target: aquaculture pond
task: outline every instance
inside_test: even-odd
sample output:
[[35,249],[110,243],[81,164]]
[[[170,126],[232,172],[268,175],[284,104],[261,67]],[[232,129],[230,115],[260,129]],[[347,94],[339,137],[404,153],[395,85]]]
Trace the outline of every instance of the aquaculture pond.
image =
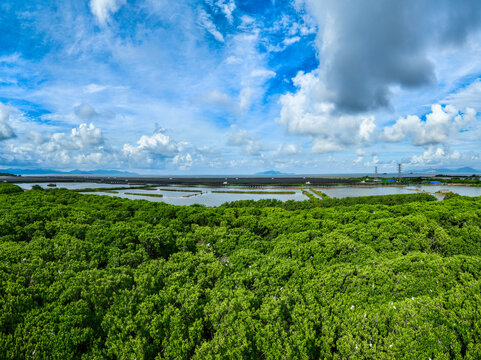
[[[163,202],[175,205],[186,205],[199,204],[209,206],[218,206],[224,203],[241,200],[277,199],[283,201],[291,200],[300,201],[307,200],[307,196],[303,194],[300,188],[260,187],[255,188],[249,187],[232,187],[178,186],[152,186],[147,189],[138,185],[133,185],[94,183],[83,183],[57,183],[50,188],[65,188],[74,190],[85,189],[95,189],[95,192],[83,192],[89,194],[107,195],[131,199],[142,199],[157,202]],[[382,195],[411,194],[417,192],[426,192],[434,195],[439,199],[444,198],[440,193],[450,191],[461,195],[474,197],[481,196],[481,187],[454,185],[421,185],[419,186],[347,186],[313,187],[331,197],[336,198]],[[25,189],[31,189],[33,185],[39,185],[45,188],[49,188],[48,183],[22,183],[18,185]],[[116,190],[107,189],[124,188]],[[100,191],[105,188],[106,192]]]

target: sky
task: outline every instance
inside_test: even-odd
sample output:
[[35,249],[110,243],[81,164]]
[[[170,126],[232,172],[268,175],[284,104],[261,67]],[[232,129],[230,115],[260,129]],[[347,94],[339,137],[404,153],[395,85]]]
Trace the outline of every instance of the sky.
[[400,162],[405,170],[470,167],[481,169],[481,0],[419,0],[189,0],[64,0],[60,1],[4,0],[0,4],[0,168],[73,170],[114,169],[146,174],[250,174],[270,170],[297,174],[372,173],[376,165],[380,172],[395,172]]

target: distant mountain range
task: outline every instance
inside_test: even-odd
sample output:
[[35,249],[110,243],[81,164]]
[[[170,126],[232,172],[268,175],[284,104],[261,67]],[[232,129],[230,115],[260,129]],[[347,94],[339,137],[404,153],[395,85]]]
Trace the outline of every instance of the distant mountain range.
[[435,173],[439,174],[458,173],[473,173],[473,174],[477,173],[481,173],[481,171],[479,170],[474,169],[470,167],[461,167],[463,168],[453,169],[446,169],[442,168],[438,169],[434,169],[416,170],[417,171],[410,170],[414,173]]
[[254,174],[257,175],[293,175],[295,174],[289,173],[283,173],[278,171],[270,170],[268,171],[261,172]]
[[6,169],[0,169],[0,172],[4,173],[8,173],[18,175],[45,175],[49,174],[72,175],[137,175],[136,173],[114,170],[90,170],[86,171],[82,170],[73,170],[67,172],[49,169],[22,169],[8,168]]

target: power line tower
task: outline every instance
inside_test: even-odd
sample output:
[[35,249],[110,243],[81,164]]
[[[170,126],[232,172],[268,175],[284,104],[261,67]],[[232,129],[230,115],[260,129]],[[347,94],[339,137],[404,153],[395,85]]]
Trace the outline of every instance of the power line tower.
[[398,182],[401,182],[401,177],[402,167],[401,163],[398,163]]
[[374,180],[377,181],[378,179],[378,168],[379,167],[375,166],[375,176]]

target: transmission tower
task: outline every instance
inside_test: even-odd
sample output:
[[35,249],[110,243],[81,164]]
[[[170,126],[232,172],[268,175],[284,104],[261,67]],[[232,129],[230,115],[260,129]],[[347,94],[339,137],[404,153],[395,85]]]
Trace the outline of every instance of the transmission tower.
[[378,168],[379,167],[375,166],[375,176],[374,180],[376,180],[377,182],[378,178]]
[[399,162],[398,164],[398,182],[401,182],[401,178],[402,166]]

